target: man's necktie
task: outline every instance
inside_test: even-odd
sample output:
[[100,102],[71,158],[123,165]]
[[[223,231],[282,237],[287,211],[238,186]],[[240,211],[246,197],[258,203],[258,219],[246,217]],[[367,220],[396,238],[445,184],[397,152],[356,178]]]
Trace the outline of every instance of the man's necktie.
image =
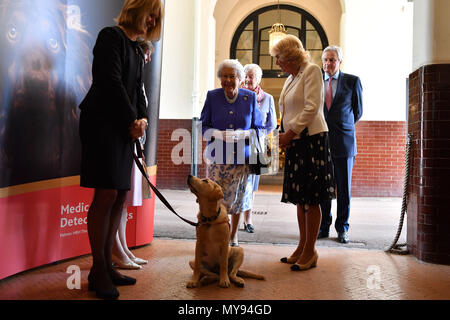
[[328,86],[326,94],[325,101],[328,110],[329,110],[332,102],[332,88],[331,84],[332,82],[332,78],[330,77],[328,82]]

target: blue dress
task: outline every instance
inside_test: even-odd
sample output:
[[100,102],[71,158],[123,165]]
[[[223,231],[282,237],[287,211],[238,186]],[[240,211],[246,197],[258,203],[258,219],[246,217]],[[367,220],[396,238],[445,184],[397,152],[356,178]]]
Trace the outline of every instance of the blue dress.
[[[211,134],[213,129],[224,131],[225,130],[248,130],[252,129],[259,130],[259,135],[264,134],[264,127],[262,121],[262,115],[258,106],[256,94],[252,91],[245,89],[239,89],[238,96],[236,100],[232,103],[228,102],[225,96],[225,93],[222,87],[208,92],[203,109],[201,113],[200,121],[202,122],[202,128],[203,138],[208,142],[206,150],[206,158],[214,163],[221,164],[243,164],[248,163],[251,148],[248,142],[242,141],[235,143],[227,143],[224,141],[217,141],[213,139]],[[222,153],[222,158],[219,154]]]
[[256,94],[252,91],[244,89],[239,89],[238,94],[235,101],[230,103],[226,98],[224,90],[220,88],[208,92],[201,115],[203,139],[209,142],[205,151],[205,156],[208,162],[207,169],[207,176],[220,185],[224,194],[224,203],[227,208],[229,214],[236,214],[251,209],[252,201],[252,181],[249,177],[249,168],[248,164],[250,153],[250,146],[247,141],[243,139],[235,143],[230,143],[217,139],[212,139],[211,134],[212,130],[246,130],[255,129],[262,133],[264,129],[261,113],[258,106]]

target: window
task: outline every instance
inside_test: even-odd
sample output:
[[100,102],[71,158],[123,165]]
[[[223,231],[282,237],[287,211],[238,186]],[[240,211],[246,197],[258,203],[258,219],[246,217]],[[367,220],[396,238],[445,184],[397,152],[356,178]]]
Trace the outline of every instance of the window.
[[[262,8],[256,11],[249,16],[240,24],[235,33],[231,44],[230,57],[233,59],[237,59],[244,65],[250,63],[255,63],[261,66],[263,70],[263,77],[268,78],[277,78],[286,76],[275,63],[275,58],[271,57],[269,53],[269,31],[278,18],[277,5]],[[311,61],[321,66],[321,54],[323,50],[328,44],[328,40],[323,29],[316,19],[304,10],[290,5],[280,5],[281,21],[285,26],[288,34],[296,35],[302,42],[306,50],[310,52],[311,57]]]

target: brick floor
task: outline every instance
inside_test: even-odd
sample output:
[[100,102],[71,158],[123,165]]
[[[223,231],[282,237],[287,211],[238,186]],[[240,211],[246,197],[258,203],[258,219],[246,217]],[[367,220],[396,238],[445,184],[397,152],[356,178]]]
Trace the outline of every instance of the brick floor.
[[[226,289],[220,288],[215,284],[195,289],[187,289],[185,285],[192,273],[188,263],[193,257],[195,242],[191,240],[172,240],[159,238],[154,240],[152,244],[133,250],[134,254],[150,261],[140,270],[128,270],[120,272],[137,278],[137,285],[119,288],[121,300],[291,300],[403,300],[407,299],[442,300],[450,300],[450,266],[423,263],[410,255],[400,255],[388,254],[382,251],[350,248],[318,247],[319,258],[317,267],[304,272],[291,272],[288,265],[280,263],[279,259],[290,254],[295,248],[291,245],[241,244],[245,251],[244,269],[263,274],[267,279],[263,281],[246,278],[245,288],[230,287]],[[15,299],[20,300],[87,300],[96,299],[95,294],[87,290],[87,277],[92,257],[88,255],[31,270],[0,280],[0,299],[5,300]],[[78,266],[81,271],[81,288],[69,290],[67,286],[67,279],[72,275],[66,272],[69,266]]]

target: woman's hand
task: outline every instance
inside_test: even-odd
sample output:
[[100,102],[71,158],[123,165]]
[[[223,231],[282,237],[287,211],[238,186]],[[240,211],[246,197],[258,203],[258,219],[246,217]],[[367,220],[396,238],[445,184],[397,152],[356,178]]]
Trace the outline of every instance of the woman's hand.
[[291,130],[289,130],[285,133],[280,133],[279,136],[279,147],[284,149],[290,147],[292,139],[294,138],[296,134]]
[[135,120],[130,126],[129,131],[130,137],[134,140],[135,140],[143,136],[145,131],[147,128],[147,123],[146,119],[138,119],[140,120]]

